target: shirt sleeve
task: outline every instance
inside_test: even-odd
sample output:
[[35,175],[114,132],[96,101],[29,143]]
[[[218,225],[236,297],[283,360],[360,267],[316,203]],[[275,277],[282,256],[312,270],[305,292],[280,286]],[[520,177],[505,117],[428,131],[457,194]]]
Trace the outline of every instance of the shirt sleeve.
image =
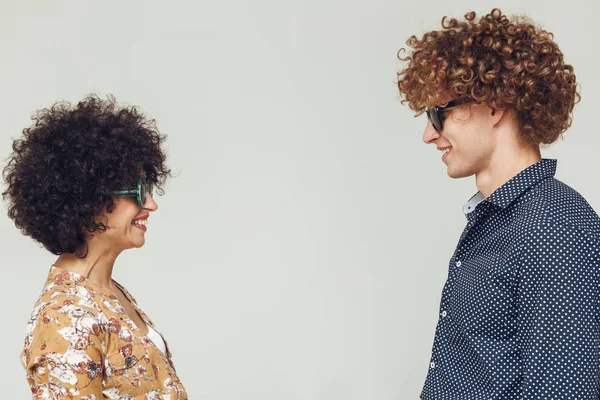
[[102,375],[103,356],[100,324],[94,311],[72,304],[68,300],[59,305],[47,306],[42,308],[28,337],[22,355],[22,360],[34,400],[74,399],[87,400],[99,400],[103,398],[102,389]]
[[598,399],[598,377],[600,373],[600,346],[598,313],[599,279],[598,244],[578,228],[555,224],[547,224],[535,229],[523,248],[518,275],[517,310],[518,331],[522,365],[521,399]]

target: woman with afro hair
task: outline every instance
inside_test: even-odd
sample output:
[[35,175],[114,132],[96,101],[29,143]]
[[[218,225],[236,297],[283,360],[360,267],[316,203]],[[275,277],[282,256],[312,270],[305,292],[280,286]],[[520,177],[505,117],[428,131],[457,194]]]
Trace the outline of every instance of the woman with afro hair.
[[21,359],[34,399],[83,399],[87,400],[136,398],[155,399],[187,399],[187,394],[176,373],[166,341],[126,289],[111,278],[116,259],[125,250],[144,246],[148,217],[159,208],[153,198],[153,186],[160,192],[170,172],[165,163],[165,155],[161,147],[166,137],[157,131],[154,120],[149,120],[135,107],[120,107],[112,96],[105,100],[91,94],[77,104],[59,103],[38,112],[29,128],[24,129],[22,137],[13,142],[13,151],[3,172],[6,188],[2,195],[8,203],[8,214],[18,228],[58,257],[51,267],[46,283],[29,319]]

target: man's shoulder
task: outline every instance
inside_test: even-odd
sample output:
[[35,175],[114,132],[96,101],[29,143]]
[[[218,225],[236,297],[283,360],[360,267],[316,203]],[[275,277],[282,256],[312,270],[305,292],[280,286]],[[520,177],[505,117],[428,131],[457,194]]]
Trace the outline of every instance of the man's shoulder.
[[523,208],[526,213],[536,219],[538,224],[548,225],[549,226],[554,225],[567,226],[580,231],[594,238],[600,239],[600,218],[596,212],[582,195],[570,186],[554,178],[544,180],[544,181],[532,189],[523,203]]

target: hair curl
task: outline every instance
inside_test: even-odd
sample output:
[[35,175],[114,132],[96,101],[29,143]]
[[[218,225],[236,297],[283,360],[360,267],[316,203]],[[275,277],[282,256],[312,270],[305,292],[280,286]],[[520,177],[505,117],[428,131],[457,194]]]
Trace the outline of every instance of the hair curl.
[[8,215],[23,234],[28,235],[54,254],[75,253],[83,247],[92,233],[105,231],[109,228],[102,222],[97,222],[96,218],[104,208],[110,213],[115,207],[114,192],[122,187],[134,187],[141,170],[155,184],[160,195],[164,193],[163,186],[170,172],[165,163],[166,156],[161,148],[166,136],[158,132],[155,121],[147,119],[136,107],[120,107],[111,95],[104,101],[95,95],[90,95],[74,106],[65,102],[60,102],[47,109],[40,110],[32,117],[33,125],[23,130],[23,136],[13,142],[12,151],[2,175],[8,188],[1,194],[8,203]]
[[532,21],[524,17],[517,17],[513,23],[497,8],[477,21],[475,12],[467,13],[463,22],[445,16],[442,20],[442,30],[426,32],[420,40],[414,34],[405,42],[412,50],[405,58],[400,55],[407,50],[401,48],[397,57],[408,65],[398,73],[398,86],[403,104],[408,103],[410,108],[420,114],[427,108],[444,101],[443,97],[450,97],[487,105],[493,109],[514,109],[522,136],[528,143],[543,144],[553,143],[571,124],[574,105],[580,100],[573,67],[564,63],[563,55],[550,32],[535,27]]

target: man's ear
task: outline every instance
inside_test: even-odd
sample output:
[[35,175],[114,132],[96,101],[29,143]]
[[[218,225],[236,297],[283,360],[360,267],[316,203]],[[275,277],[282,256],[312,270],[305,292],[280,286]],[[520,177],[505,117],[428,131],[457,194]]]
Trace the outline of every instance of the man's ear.
[[506,109],[491,108],[490,114],[494,126],[498,125],[502,120],[508,113]]

